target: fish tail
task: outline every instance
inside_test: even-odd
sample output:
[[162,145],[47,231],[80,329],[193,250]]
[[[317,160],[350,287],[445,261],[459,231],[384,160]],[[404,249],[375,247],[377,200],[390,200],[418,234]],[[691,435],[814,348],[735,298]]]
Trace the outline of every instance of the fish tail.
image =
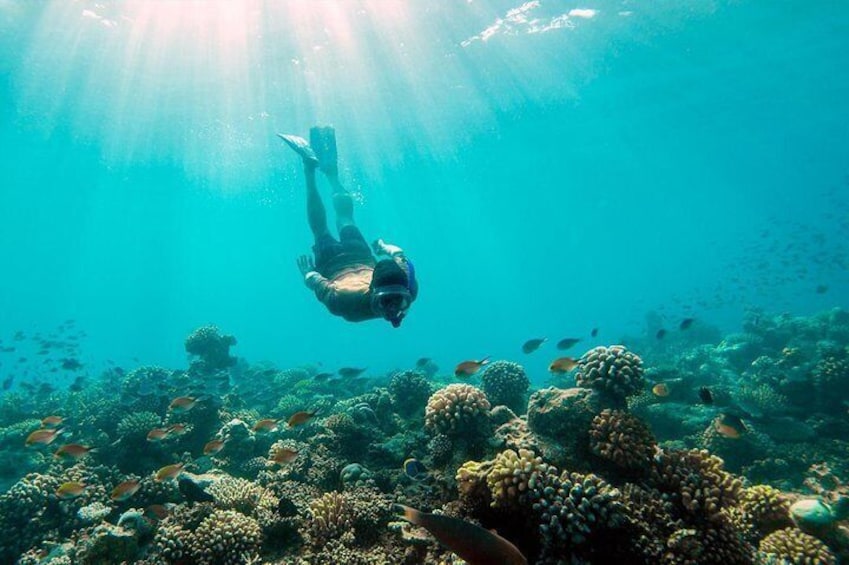
[[406,520],[415,525],[419,525],[421,521],[421,513],[417,510],[413,508],[400,504],[393,504],[393,511],[397,512],[402,518]]

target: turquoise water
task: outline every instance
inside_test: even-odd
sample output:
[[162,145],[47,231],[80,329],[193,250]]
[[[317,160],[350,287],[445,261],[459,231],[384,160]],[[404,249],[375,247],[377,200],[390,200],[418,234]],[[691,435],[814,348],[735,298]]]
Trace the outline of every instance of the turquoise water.
[[[0,0],[0,240],[3,244],[0,284],[0,336],[6,341],[16,331],[48,332],[69,318],[86,331],[80,359],[90,367],[139,362],[184,366],[183,338],[200,325],[213,323],[239,339],[236,355],[288,366],[314,362],[389,370],[430,355],[445,369],[469,357],[515,358],[528,337],[583,337],[588,347],[644,332],[646,313],[659,312],[673,328],[683,316],[733,332],[748,308],[802,315],[849,304],[849,168],[849,10],[844,3],[712,1],[512,2],[32,2]],[[297,159],[275,136],[276,131],[305,135],[313,124],[333,124],[337,130],[343,183],[357,194],[357,221],[368,240],[382,237],[403,247],[416,264],[421,296],[399,331],[382,322],[352,324],[330,316],[303,285],[294,260],[312,244],[304,213],[303,173]],[[524,364],[539,381],[550,358],[538,355]],[[1,359],[0,372],[19,371],[12,356]],[[587,338],[592,327],[600,328],[597,342]]]

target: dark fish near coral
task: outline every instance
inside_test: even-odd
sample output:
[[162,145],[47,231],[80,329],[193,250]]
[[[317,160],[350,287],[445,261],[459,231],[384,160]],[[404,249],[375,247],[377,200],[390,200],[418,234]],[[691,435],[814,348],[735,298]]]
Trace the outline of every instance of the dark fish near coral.
[[819,294],[824,294],[828,291],[829,287],[827,285],[821,284],[816,287],[816,293]]
[[444,515],[426,513],[400,504],[394,504],[393,509],[401,514],[404,519],[415,525],[424,527],[443,545],[471,565],[527,565],[527,560],[513,543],[503,537],[465,520]]
[[327,380],[335,374],[331,372],[321,372],[313,376],[313,379],[317,382],[322,382]]
[[469,360],[459,363],[455,368],[454,375],[459,378],[470,377],[476,373],[484,366],[489,363],[489,355],[480,360]]
[[701,387],[698,392],[699,397],[701,402],[706,405],[711,405],[713,402],[713,395],[710,389],[706,387]]
[[178,490],[188,502],[210,502],[214,501],[214,497],[203,489],[196,481],[186,476],[181,476],[178,481]]
[[213,455],[219,453],[224,447],[226,443],[225,440],[215,439],[208,442],[204,445],[203,452],[206,455]]
[[317,412],[299,411],[292,415],[289,419],[287,423],[289,427],[294,427],[303,424],[307,422],[315,416],[316,416]]
[[419,358],[416,362],[416,367],[418,368],[422,368],[426,366],[433,361],[431,360],[433,359],[426,357],[422,357],[424,358]]
[[187,412],[196,406],[198,399],[194,397],[186,396],[181,396],[172,400],[168,407],[168,410],[177,413],[182,413]]
[[680,322],[679,326],[680,330],[686,330],[690,328],[694,322],[694,318],[685,318]]
[[76,359],[72,358],[67,358],[62,360],[61,365],[62,369],[67,370],[78,370],[84,366]]
[[54,441],[62,432],[64,430],[58,429],[41,429],[31,432],[25,442],[27,446],[30,446],[36,444],[48,445]]
[[72,482],[65,482],[57,488],[55,492],[56,496],[62,500],[68,500],[81,496],[87,487],[85,484],[78,482],[70,481]]
[[287,448],[278,448],[273,454],[270,460],[270,463],[282,466],[290,463],[294,461],[298,456],[298,452],[294,450]]
[[560,374],[571,372],[573,370],[578,366],[578,361],[571,357],[560,357],[551,362],[549,366],[549,371],[553,373]]
[[83,376],[78,376],[75,380],[69,387],[70,392],[80,392],[84,387],[86,383],[87,379]]
[[659,329],[656,333],[655,335],[656,339],[661,340],[664,338],[667,332],[665,329]]
[[74,460],[83,458],[97,448],[77,444],[66,444],[57,449],[54,455],[55,458],[65,460]]
[[111,494],[111,500],[118,502],[122,502],[127,500],[133,496],[140,488],[140,482],[137,480],[128,480],[117,485],[113,490]]
[[278,507],[278,514],[282,517],[289,517],[294,516],[298,514],[298,508],[291,499],[286,497],[279,498]]
[[523,353],[528,354],[532,353],[538,349],[548,338],[534,338],[527,341],[522,345],[522,349]]
[[405,475],[411,479],[416,481],[424,479],[428,473],[427,468],[418,460],[414,458],[409,458],[403,462],[403,468]]
[[343,367],[338,370],[339,375],[345,378],[352,378],[358,376],[367,370],[367,368],[363,368]]
[[5,390],[9,390],[14,382],[14,375],[12,375],[3,380],[2,385],[2,389]]
[[739,439],[743,434],[747,432],[747,429],[740,417],[732,414],[721,414],[714,419],[714,427],[717,432],[724,437],[731,439]]
[[155,520],[159,521],[163,520],[169,516],[174,505],[170,503],[163,504],[153,504],[149,506],[145,509],[145,515]]
[[652,388],[652,393],[656,396],[663,398],[668,396],[670,392],[669,386],[665,383],[656,383]]
[[559,341],[556,345],[557,349],[562,350],[567,350],[571,348],[581,341],[580,338],[564,338]]
[[161,482],[174,479],[180,475],[185,465],[184,463],[178,463],[165,466],[158,470],[155,475],[155,479],[157,482]]
[[591,337],[597,337],[599,329],[597,328],[593,328],[591,332]]

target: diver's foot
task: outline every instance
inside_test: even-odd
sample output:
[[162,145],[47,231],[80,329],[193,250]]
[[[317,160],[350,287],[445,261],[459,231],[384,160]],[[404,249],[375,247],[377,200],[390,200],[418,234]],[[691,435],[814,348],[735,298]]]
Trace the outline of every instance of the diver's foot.
[[316,126],[310,129],[310,145],[313,149],[318,161],[319,168],[326,176],[336,176],[338,173],[338,164],[335,130],[332,126]]
[[308,142],[304,138],[294,135],[277,133],[277,135],[291,148],[300,155],[306,165],[318,165],[319,161],[315,153]]

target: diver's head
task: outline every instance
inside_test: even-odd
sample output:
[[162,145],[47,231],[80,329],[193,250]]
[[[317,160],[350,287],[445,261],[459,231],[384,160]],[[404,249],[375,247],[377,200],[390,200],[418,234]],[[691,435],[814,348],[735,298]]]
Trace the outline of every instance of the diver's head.
[[371,293],[371,305],[373,312],[390,322],[394,328],[399,327],[412,302],[412,296],[408,286],[408,278],[406,273],[393,259],[385,259],[378,262],[374,270],[370,287]]

